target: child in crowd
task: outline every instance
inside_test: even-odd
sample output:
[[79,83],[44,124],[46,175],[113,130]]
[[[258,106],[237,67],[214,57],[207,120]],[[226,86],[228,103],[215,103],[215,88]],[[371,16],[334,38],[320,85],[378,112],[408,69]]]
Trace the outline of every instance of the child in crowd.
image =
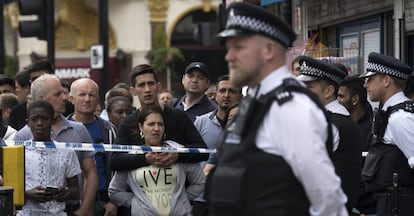
[[[21,211],[16,212],[18,216],[47,215],[59,216],[66,215],[65,211],[65,200],[70,199],[75,199],[78,195],[78,182],[77,177],[81,172],[79,162],[75,152],[71,150],[55,149],[44,149],[32,147],[25,147],[25,189],[26,202]],[[52,105],[45,101],[35,101],[29,106],[27,123],[31,130],[33,135],[33,141],[51,141],[51,128],[54,117],[54,110]]]

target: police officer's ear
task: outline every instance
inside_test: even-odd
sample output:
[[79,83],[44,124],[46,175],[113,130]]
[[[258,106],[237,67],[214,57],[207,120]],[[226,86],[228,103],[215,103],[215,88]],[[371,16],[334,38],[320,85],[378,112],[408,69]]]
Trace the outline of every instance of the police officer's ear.
[[323,89],[324,95],[325,98],[329,98],[335,95],[335,86],[330,84],[329,84]]
[[271,59],[273,59],[279,57],[278,55],[281,53],[284,55],[286,54],[281,52],[280,53],[281,46],[279,44],[272,40],[271,39],[267,39],[265,42],[264,51],[264,57],[266,60]]
[[379,78],[384,80],[382,80],[382,81],[384,85],[384,87],[389,87],[391,84],[392,83],[394,82],[393,77],[389,75],[385,75]]

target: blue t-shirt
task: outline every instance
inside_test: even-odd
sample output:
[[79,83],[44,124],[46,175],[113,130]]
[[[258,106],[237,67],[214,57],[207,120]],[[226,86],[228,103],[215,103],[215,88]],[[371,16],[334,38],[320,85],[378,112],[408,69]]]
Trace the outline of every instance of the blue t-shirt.
[[[104,192],[106,189],[106,165],[105,154],[100,152],[96,152],[98,153],[95,153],[94,157],[96,164],[97,171],[98,177],[98,192]],[[84,122],[84,125],[87,129],[94,143],[103,143],[103,140],[104,141],[102,132],[100,128],[98,119],[95,119],[93,122],[85,124]],[[74,120],[71,117],[70,120]]]

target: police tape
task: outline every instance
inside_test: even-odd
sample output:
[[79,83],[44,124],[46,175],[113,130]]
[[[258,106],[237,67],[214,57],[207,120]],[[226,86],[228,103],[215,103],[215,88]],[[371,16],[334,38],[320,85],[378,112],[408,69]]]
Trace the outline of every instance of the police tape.
[[6,140],[2,140],[1,143],[2,146],[19,146],[32,147],[46,149],[68,149],[78,151],[85,151],[108,152],[127,152],[131,154],[142,154],[148,152],[165,152],[188,153],[216,153],[216,149],[196,148],[172,147],[171,146],[165,147],[146,146],[128,145],[112,144],[90,143],[78,143],[50,141],[51,142],[31,141],[20,141]]
[[[196,148],[170,147],[141,146],[133,145],[108,144],[94,143],[82,143],[60,142],[55,141],[51,142],[31,141],[21,141],[5,140],[1,140],[1,146],[16,146],[35,147],[40,148],[63,149],[69,149],[77,151],[85,151],[108,152],[127,152],[131,154],[142,154],[148,152],[166,152],[189,153],[216,153],[216,149]],[[362,157],[366,157],[369,152],[362,152]],[[169,140],[165,142],[171,145],[175,142]]]

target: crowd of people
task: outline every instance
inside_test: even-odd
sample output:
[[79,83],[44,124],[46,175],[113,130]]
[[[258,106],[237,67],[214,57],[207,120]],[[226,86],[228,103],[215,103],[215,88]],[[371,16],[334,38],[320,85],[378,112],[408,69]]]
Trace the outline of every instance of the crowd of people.
[[[53,65],[46,61],[37,61],[11,78],[0,75],[0,107],[2,111],[1,137],[7,140],[135,145],[204,148],[216,149],[218,153],[210,154],[166,152],[150,152],[143,154],[132,154],[124,152],[100,152],[29,148],[25,148],[25,205],[17,209],[16,215],[79,215],[83,216],[148,215],[192,215],[196,216],[219,215],[228,216],[235,215],[412,215],[414,210],[414,137],[413,68],[393,57],[377,53],[369,53],[365,71],[356,76],[349,76],[345,65],[332,64],[306,56],[299,56],[293,62],[286,62],[286,52],[296,38],[292,29],[277,17],[260,7],[248,3],[236,2],[229,5],[226,28],[217,35],[225,41],[227,51],[225,59],[228,63],[229,74],[221,76],[213,84],[208,66],[202,62],[190,62],[182,73],[182,84],[186,93],[177,99],[173,92],[162,88],[156,71],[149,64],[140,64],[131,69],[129,84],[119,83],[106,92],[102,109],[100,109],[99,86],[94,80],[87,78],[78,79],[69,84],[53,74]],[[133,107],[133,96],[138,98],[140,107]],[[242,95],[243,86],[248,86],[247,95]],[[373,108],[370,102],[379,102],[379,107]],[[290,71],[286,63],[292,63]]]

